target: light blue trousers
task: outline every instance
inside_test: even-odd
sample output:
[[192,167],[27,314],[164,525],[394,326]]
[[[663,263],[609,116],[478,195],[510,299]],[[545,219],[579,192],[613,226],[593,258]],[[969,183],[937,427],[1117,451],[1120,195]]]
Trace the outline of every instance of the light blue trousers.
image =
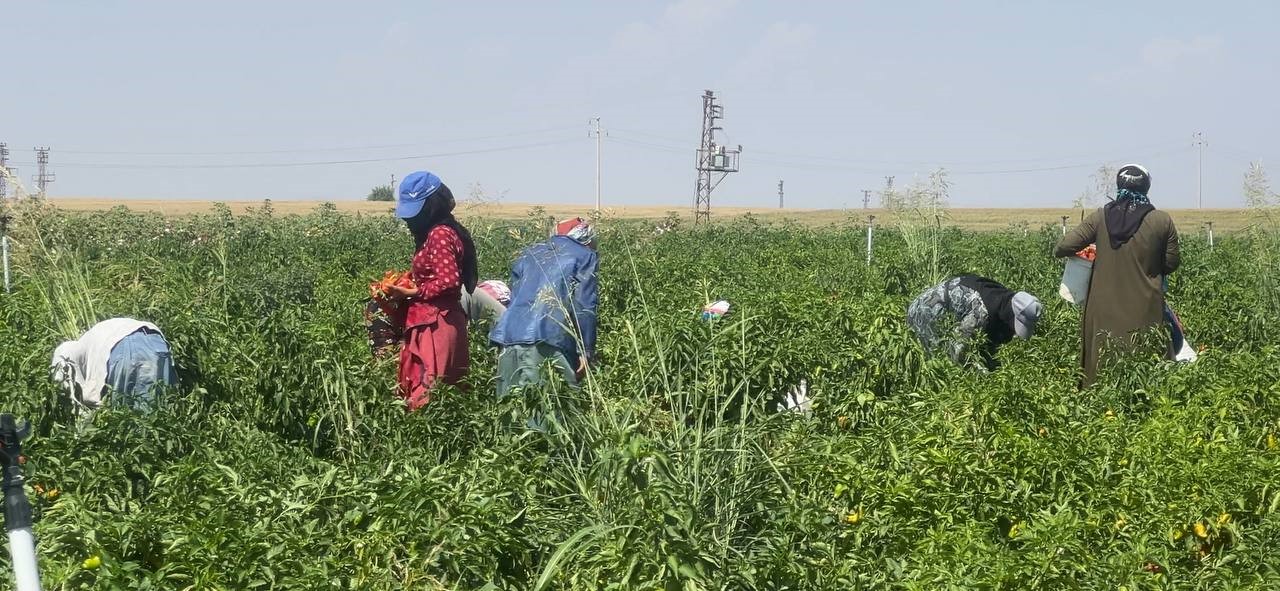
[[160,334],[143,329],[127,336],[116,344],[111,351],[107,365],[107,385],[116,399],[115,404],[120,404],[139,411],[148,411],[154,408],[154,387],[161,384],[172,386],[177,384],[177,378],[168,344]]

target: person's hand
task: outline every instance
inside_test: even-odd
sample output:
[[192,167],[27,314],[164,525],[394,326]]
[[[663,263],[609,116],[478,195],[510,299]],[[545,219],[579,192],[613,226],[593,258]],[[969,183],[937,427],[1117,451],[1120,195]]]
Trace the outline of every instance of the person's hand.
[[588,359],[584,356],[580,356],[579,363],[576,372],[577,378],[580,380],[584,378],[586,374],[588,367]]
[[389,295],[394,299],[406,299],[417,295],[420,291],[415,287],[405,287],[398,285],[389,285],[386,288]]

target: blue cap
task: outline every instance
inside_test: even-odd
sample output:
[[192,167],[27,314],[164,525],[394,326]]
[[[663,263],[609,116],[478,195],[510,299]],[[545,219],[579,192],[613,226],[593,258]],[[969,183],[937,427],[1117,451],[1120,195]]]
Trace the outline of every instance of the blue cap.
[[412,218],[420,213],[428,198],[437,191],[442,184],[440,178],[430,172],[418,171],[405,176],[399,188],[396,210],[397,217],[404,219]]

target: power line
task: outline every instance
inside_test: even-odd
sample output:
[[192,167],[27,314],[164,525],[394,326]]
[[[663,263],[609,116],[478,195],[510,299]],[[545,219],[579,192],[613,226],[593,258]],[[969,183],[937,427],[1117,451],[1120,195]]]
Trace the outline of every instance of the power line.
[[1205,151],[1210,154],[1217,152],[1221,155],[1230,155],[1238,158],[1242,158],[1250,161],[1254,161],[1261,158],[1261,152],[1250,153],[1249,151],[1237,149],[1229,146],[1224,146],[1221,142],[1215,141],[1214,145],[1205,144]]
[[[1091,158],[1091,155],[1061,156],[1048,156],[1032,158],[980,160],[904,160],[898,161],[810,155],[764,150],[752,150],[753,154],[780,157],[785,160],[789,159],[809,161],[818,161],[836,164],[863,165],[916,166],[969,166],[1031,163],[1059,160],[1078,160]],[[673,137],[635,130],[613,127],[611,131],[656,139],[680,145],[681,141]],[[1170,140],[1162,142],[1146,144],[1119,151],[1126,152],[1135,152],[1181,146],[1184,142],[1177,140]],[[647,145],[658,146],[662,144],[647,141]],[[756,157],[756,161],[767,162]]]
[[449,143],[461,143],[542,134],[577,129],[577,126],[559,126],[532,130],[480,136],[434,140],[428,143],[419,142],[411,143],[372,145],[314,148],[300,148],[265,150],[205,151],[134,151],[88,150],[84,149],[64,150],[60,149],[60,153],[86,155],[126,155],[149,156],[215,156],[260,155],[310,153],[407,148]]
[[[785,153],[761,150],[754,153],[798,159],[838,163],[901,166],[967,166],[1032,163],[1059,160],[1077,160],[1090,158],[1090,155],[1067,156],[1048,156],[1035,158],[956,161],[942,160],[907,160],[897,161],[847,158],[843,157],[815,156]],[[1135,152],[1183,145],[1181,141],[1167,141],[1162,143],[1148,144],[1123,150],[1125,152]]]
[[[887,167],[875,166],[867,166],[862,164],[884,164],[895,171],[908,172],[913,169],[913,165],[944,166],[946,162],[928,161],[905,161],[901,162],[881,161],[860,161],[829,158],[795,156],[812,160],[824,160],[835,163],[831,164],[819,162],[799,162],[786,159],[762,158],[752,155],[747,155],[750,161],[779,167],[810,171],[853,172],[871,174],[880,174]],[[1047,166],[999,169],[957,170],[948,170],[950,174],[957,176],[970,176],[1004,174],[1016,174],[1095,167],[1098,160],[1089,161]],[[676,152],[685,152],[686,150],[662,144],[626,138],[612,138],[612,141],[659,151]],[[1180,148],[1147,154],[1148,158],[1183,152]],[[1050,160],[1054,158],[1023,159],[1024,163]],[[991,163],[1011,163],[1019,161],[987,161]],[[776,152],[760,151],[755,154],[779,154]],[[1158,147],[1170,147],[1169,143],[1151,145]],[[1082,156],[1077,160],[1090,158]]]
[[[1039,167],[1012,169],[957,171],[948,170],[948,174],[956,176],[975,176],[984,175],[1015,174],[1096,167],[1099,161],[1106,162],[1121,160],[1114,158],[1107,158],[1089,162],[1057,166]],[[1181,148],[1146,154],[1146,158],[1155,158],[1188,152],[1189,148]]]
[[[1102,158],[1089,161],[1050,166],[1000,169],[955,170],[949,169],[948,174],[955,176],[975,176],[1021,174],[1092,168],[1096,167],[1099,161],[1113,161],[1117,158]],[[862,166],[846,166],[805,162],[795,162],[784,160],[754,157],[749,155],[746,157],[752,162],[766,164],[782,168],[822,172],[852,172],[868,174],[881,174],[885,168],[874,168]],[[676,153],[687,153],[687,149],[680,149],[664,145],[625,138],[609,138],[612,142],[658,151]],[[1146,154],[1147,159],[1187,152],[1189,148],[1185,147]],[[900,164],[892,170],[906,172],[911,172],[909,167]]]
[[[1031,173],[1096,167],[1099,161],[1106,161],[1117,160],[1112,158],[1052,166],[1000,169],[958,170],[948,169],[948,174],[955,176],[972,176]],[[876,174],[885,170],[860,167],[799,163],[776,160],[755,158],[751,161],[798,169],[822,171],[840,171]],[[1187,152],[1188,148],[1182,148],[1148,154],[1147,157],[1156,157]],[[905,170],[904,166],[898,170]]]
[[210,164],[140,164],[118,163],[61,163],[62,167],[101,169],[174,169],[178,170],[193,169],[237,169],[260,168],[280,168],[404,161],[498,152],[532,148],[576,142],[581,140],[575,138],[470,150],[380,158],[272,163]]
[[689,154],[689,148],[680,148],[627,139],[609,136],[605,139],[612,143],[644,148],[656,151],[661,151],[671,153]]

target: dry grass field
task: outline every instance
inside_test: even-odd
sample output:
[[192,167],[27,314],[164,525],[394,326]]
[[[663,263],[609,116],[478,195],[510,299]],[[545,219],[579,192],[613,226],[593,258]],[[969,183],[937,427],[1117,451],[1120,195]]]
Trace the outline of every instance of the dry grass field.
[[[948,211],[948,223],[968,229],[981,230],[995,230],[1024,226],[1036,228],[1046,224],[1059,224],[1063,215],[1069,216],[1069,223],[1080,219],[1081,211],[1065,208],[1007,208],[1001,209],[955,208]],[[876,215],[879,223],[890,223],[894,220],[881,210],[795,209],[780,209],[729,207],[718,207],[713,212],[713,219],[724,219],[750,214],[766,220],[786,219],[812,226],[865,221],[867,215]],[[134,210],[154,211],[169,215],[183,215],[210,211],[213,202],[174,200],[120,200],[81,198],[51,198],[52,204],[67,210],[99,210],[122,205]],[[1243,209],[1208,209],[1204,210],[1170,210],[1182,232],[1199,231],[1206,221],[1213,221],[1215,231],[1229,232],[1247,227],[1251,222],[1251,212]],[[528,204],[514,203],[471,205],[461,201],[458,209],[459,217],[513,218],[526,216],[534,207],[542,207],[550,216],[563,217],[588,213],[588,207],[558,204]],[[607,207],[604,213],[606,217],[629,219],[660,219],[673,212],[688,220],[692,217],[690,207],[686,205],[667,205],[663,206],[629,206]],[[388,202],[334,201],[340,212],[387,213],[393,207]],[[272,201],[274,211],[284,214],[307,213],[321,204],[316,201]],[[227,205],[236,213],[263,206],[261,201],[227,201]]]

